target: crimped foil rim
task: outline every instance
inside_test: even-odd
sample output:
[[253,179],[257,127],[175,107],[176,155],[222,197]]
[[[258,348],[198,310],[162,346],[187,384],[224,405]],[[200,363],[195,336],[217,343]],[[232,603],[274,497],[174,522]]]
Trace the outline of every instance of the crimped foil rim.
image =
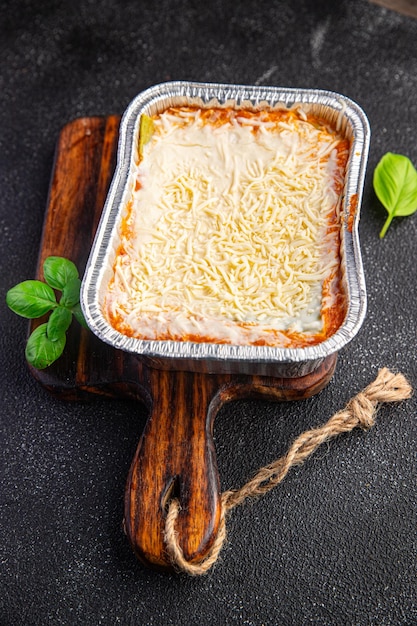
[[[358,224],[369,147],[370,133],[368,120],[362,108],[349,98],[331,91],[293,88],[263,87],[227,84],[172,81],[153,86],[140,93],[131,101],[121,120],[118,150],[117,165],[90,254],[82,283],[81,304],[88,326],[100,339],[118,349],[141,355],[160,359],[201,360],[250,363],[295,363],[318,361],[338,351],[354,338],[362,325],[366,312],[366,288],[359,243]],[[104,317],[99,302],[100,287],[108,262],[108,250],[124,204],[134,143],[140,114],[150,106],[180,97],[202,100],[206,104],[214,100],[222,104],[233,103],[239,106],[247,102],[256,107],[263,103],[273,106],[283,104],[289,108],[295,105],[320,105],[334,111],[341,121],[350,125],[353,137],[345,185],[345,197],[343,202],[342,243],[345,260],[345,275],[348,294],[348,310],[344,323],[331,337],[318,344],[301,348],[285,348],[265,346],[248,346],[225,344],[143,340],[126,336],[115,330]],[[348,225],[348,206],[355,195],[357,208],[352,222]]]

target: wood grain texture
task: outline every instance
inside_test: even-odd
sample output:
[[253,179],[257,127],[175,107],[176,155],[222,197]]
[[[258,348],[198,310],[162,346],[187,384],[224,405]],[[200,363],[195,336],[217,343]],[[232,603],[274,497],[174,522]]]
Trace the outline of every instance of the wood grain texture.
[[[181,372],[150,368],[137,356],[117,350],[102,342],[90,332],[73,323],[69,330],[65,354],[45,371],[31,370],[38,382],[56,396],[66,400],[76,400],[97,394],[136,399],[149,407],[149,417],[130,468],[125,491],[125,528],[128,539],[136,555],[145,565],[160,569],[171,569],[163,538],[166,508],[169,497],[176,496],[182,505],[177,525],[179,540],[188,561],[199,561],[207,554],[216,536],[220,518],[219,479],[212,435],[215,416],[224,403],[241,398],[261,398],[277,401],[300,400],[319,392],[329,381],[333,374],[337,359],[336,355],[329,356],[313,373],[301,378],[278,378],[242,375]],[[83,273],[116,163],[119,116],[79,118],[64,127],[59,138],[49,194],[36,278],[42,279],[42,263],[48,255],[64,256],[72,260]],[[39,322],[33,321],[30,330]]]
[[152,370],[149,374],[153,400],[152,410],[141,439],[128,477],[125,500],[125,521],[126,531],[135,552],[141,561],[159,567],[166,567],[166,557],[163,539],[165,516],[169,499],[174,496],[178,498],[182,508],[178,521],[178,530],[185,556],[189,560],[201,558],[210,547],[217,533],[220,518],[219,481],[214,446],[212,436],[214,413],[208,409],[212,398],[216,391],[217,380],[201,374]]

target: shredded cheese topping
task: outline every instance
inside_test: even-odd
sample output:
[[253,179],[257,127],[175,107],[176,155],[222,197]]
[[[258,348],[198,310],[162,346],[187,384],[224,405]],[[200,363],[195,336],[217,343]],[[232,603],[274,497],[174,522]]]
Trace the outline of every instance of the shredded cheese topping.
[[135,172],[136,183],[121,228],[121,241],[106,299],[107,314],[113,325],[124,333],[141,338],[223,342],[242,344],[286,345],[300,334],[324,338],[324,308],[332,308],[339,269],[339,231],[337,213],[348,150],[347,142],[322,123],[308,118],[301,110],[252,112],[229,109],[201,109],[185,107],[165,111],[153,118],[154,130]]

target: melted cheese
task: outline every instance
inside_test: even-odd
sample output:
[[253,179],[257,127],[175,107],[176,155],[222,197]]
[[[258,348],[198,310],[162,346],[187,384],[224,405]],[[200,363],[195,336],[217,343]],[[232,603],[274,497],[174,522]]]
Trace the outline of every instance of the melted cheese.
[[337,212],[348,146],[332,131],[299,111],[268,111],[253,113],[223,109],[206,110],[183,108],[168,110],[154,117],[154,133],[143,149],[143,156],[136,168],[134,189],[121,228],[121,241],[106,299],[107,315],[113,325],[125,334],[142,338],[224,342],[238,344],[288,345],[300,335],[311,338],[300,341],[318,341],[327,334],[325,310],[331,310],[338,296],[339,244]]

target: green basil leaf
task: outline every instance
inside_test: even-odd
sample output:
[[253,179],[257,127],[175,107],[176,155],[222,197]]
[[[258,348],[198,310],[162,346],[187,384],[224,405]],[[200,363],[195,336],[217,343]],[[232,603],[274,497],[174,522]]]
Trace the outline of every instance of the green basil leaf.
[[72,314],[70,310],[66,308],[59,306],[52,312],[47,323],[47,334],[48,338],[52,341],[59,341],[62,336],[66,332],[70,325],[72,320]]
[[28,280],[18,284],[7,292],[6,297],[6,303],[13,312],[23,317],[31,319],[40,317],[57,306],[55,294],[52,288],[41,281],[33,280]]
[[78,278],[71,278],[64,287],[62,291],[62,296],[60,302],[61,305],[70,308],[74,306],[78,303],[80,298],[80,294],[81,280]]
[[83,314],[80,303],[78,303],[73,307],[71,308],[71,312],[73,313],[75,317],[82,327],[88,329],[88,326]]
[[78,278],[79,274],[77,268],[73,262],[64,258],[56,256],[51,256],[44,260],[43,268],[44,276],[47,283],[55,289],[62,290],[69,281],[73,279]]
[[43,369],[49,366],[60,357],[64,349],[66,341],[66,337],[65,332],[57,341],[52,341],[47,335],[47,323],[42,324],[33,331],[29,338],[26,346],[25,355],[28,362],[37,369]]
[[383,238],[393,218],[399,216],[408,216],[417,211],[417,171],[409,158],[403,155],[388,152],[380,160],[375,169],[373,179],[373,185],[378,198],[388,212],[388,216],[379,236]]

